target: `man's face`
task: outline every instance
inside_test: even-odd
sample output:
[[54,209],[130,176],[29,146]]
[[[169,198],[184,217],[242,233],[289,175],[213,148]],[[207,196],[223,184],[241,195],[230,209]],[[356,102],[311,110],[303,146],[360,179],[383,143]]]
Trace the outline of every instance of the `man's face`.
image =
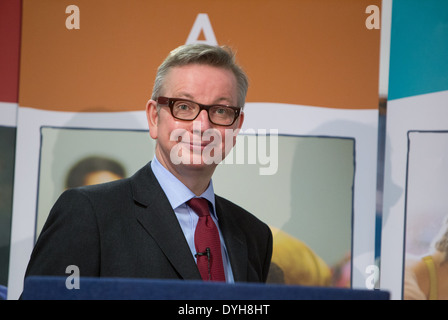
[[[161,106],[158,114],[156,109],[157,103],[151,99],[147,106],[147,114],[151,137],[157,140],[156,154],[159,161],[169,167],[180,164],[189,168],[201,169],[206,167],[214,169],[219,162],[223,159],[234,145],[236,135],[243,123],[244,114],[242,113],[232,126],[220,126],[211,123],[206,110],[202,110],[194,121],[187,121],[175,119],[172,115],[169,106]],[[222,105],[237,106],[237,84],[236,79],[232,71],[226,69],[205,65],[194,64],[171,69],[165,79],[162,96],[170,98],[181,98],[207,105],[221,104]]]

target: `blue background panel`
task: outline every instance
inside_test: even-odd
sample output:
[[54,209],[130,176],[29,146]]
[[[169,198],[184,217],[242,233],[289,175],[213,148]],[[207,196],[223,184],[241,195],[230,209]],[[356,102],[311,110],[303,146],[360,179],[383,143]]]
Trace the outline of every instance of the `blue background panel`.
[[448,90],[448,0],[393,0],[392,15],[389,84],[389,100],[440,91]]

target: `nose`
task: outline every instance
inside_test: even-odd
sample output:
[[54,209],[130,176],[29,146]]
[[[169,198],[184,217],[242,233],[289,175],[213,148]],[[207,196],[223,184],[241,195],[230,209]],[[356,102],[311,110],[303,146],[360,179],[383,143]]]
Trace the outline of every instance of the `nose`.
[[211,128],[211,124],[212,125],[209,120],[208,114],[206,110],[201,110],[201,111],[195,121],[199,121],[201,124],[201,131],[203,132],[208,129]]

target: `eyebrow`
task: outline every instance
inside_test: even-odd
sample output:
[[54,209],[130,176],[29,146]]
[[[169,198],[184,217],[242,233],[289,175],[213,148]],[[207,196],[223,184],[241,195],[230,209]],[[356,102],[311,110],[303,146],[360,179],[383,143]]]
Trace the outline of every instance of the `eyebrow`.
[[[197,102],[193,96],[188,93],[182,92],[180,92],[176,94],[179,98],[183,98],[191,100]],[[232,105],[230,99],[225,97],[220,97],[222,98],[218,98],[214,104],[221,104]]]

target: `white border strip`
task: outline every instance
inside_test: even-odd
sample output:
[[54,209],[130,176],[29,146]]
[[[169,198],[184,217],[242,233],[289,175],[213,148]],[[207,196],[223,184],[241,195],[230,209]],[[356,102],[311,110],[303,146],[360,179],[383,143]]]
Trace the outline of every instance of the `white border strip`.
[[19,104],[15,103],[0,102],[0,126],[16,127],[17,123],[17,119],[18,105]]
[[380,97],[387,97],[388,95],[389,72],[390,60],[390,47],[391,33],[392,11],[392,0],[383,0],[382,3],[381,26],[380,53],[379,90]]

